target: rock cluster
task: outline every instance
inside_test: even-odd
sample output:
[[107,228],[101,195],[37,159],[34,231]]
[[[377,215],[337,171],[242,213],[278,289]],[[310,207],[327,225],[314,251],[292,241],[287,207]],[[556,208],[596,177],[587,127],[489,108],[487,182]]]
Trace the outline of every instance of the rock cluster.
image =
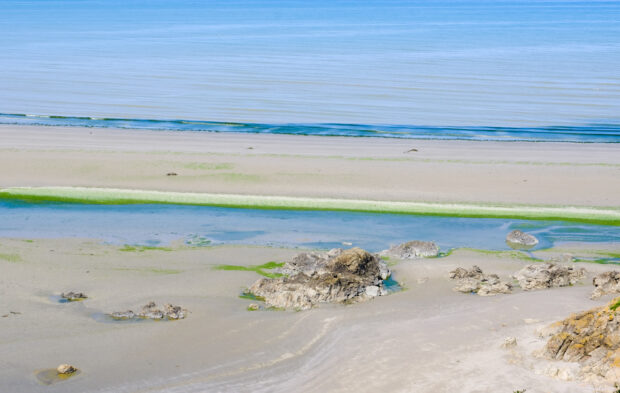
[[286,275],[276,278],[262,278],[257,281],[249,288],[249,292],[258,297],[263,298],[267,306],[279,308],[308,309],[319,303],[329,302],[336,303],[352,303],[366,300],[388,293],[382,282],[389,277],[390,273],[385,262],[377,256],[359,248],[353,248],[348,250],[334,249],[326,253],[303,253],[298,255],[282,267],[281,272]]
[[608,271],[598,275],[593,278],[593,284],[595,288],[591,295],[591,299],[597,299],[604,295],[609,294],[615,294],[620,293],[620,271]]
[[512,276],[519,282],[520,287],[524,290],[544,289],[554,287],[562,287],[576,284],[580,280],[585,276],[585,269],[576,269],[571,266],[567,266],[550,263],[539,263],[526,266]]
[[77,292],[72,291],[65,293],[61,293],[61,299],[63,299],[69,302],[74,301],[79,301],[87,298],[87,297],[84,293],[80,292]]
[[530,234],[523,232],[519,230],[514,230],[506,236],[506,242],[511,248],[516,249],[529,249],[533,247],[538,244],[538,239],[534,236]]
[[602,380],[611,383],[620,381],[620,298],[616,298],[607,305],[576,314],[547,328],[547,334],[551,335],[543,351],[543,355],[550,359],[578,362],[581,364],[581,373],[584,380],[593,382]]
[[476,293],[481,296],[493,296],[499,294],[509,294],[512,290],[511,284],[500,280],[496,274],[484,274],[482,270],[477,266],[474,266],[469,270],[460,267],[450,272],[449,278],[457,281],[456,285],[453,289],[456,291],[466,293]]
[[138,318],[146,319],[161,320],[165,319],[170,320],[184,319],[188,311],[179,306],[174,306],[170,304],[165,304],[160,310],[154,302],[149,302],[147,305],[143,306],[142,310],[136,313],[131,310],[109,313],[110,317],[118,320],[122,320]]
[[396,246],[392,246],[390,249],[382,251],[379,255],[403,259],[411,259],[429,257],[436,257],[439,252],[439,247],[434,242],[428,241],[422,241],[414,240]]

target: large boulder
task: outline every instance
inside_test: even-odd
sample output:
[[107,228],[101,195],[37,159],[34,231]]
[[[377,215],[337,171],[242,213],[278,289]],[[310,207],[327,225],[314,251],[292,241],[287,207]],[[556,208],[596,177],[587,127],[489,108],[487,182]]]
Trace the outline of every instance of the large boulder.
[[562,321],[554,323],[547,330],[552,333],[543,351],[543,355],[550,359],[581,363],[581,378],[587,381],[594,382],[604,381],[610,383],[620,382],[620,298],[616,298],[605,306],[599,307],[573,315]]
[[598,275],[593,278],[593,284],[595,288],[591,295],[591,299],[597,299],[604,295],[609,294],[616,294],[620,293],[620,271],[607,271],[609,272],[604,272]]
[[561,287],[573,285],[580,281],[585,275],[586,272],[584,268],[576,269],[571,266],[560,265],[551,263],[538,263],[525,266],[524,268],[514,274],[512,277],[518,281],[520,286],[524,290],[544,289],[554,287]]
[[514,230],[506,236],[506,242],[511,248],[516,249],[528,249],[532,248],[538,244],[538,239],[534,236],[530,234],[523,232],[519,230]]
[[359,248],[353,248],[348,250],[335,249],[325,253],[303,253],[298,255],[284,265],[281,271],[285,276],[274,278],[262,278],[258,280],[249,288],[249,292],[258,297],[263,298],[266,304],[271,307],[304,310],[323,302],[340,303],[351,303],[368,300],[377,296],[388,294],[383,282],[391,274],[385,262],[377,256]]
[[439,252],[439,248],[433,241],[422,241],[414,240],[399,245],[393,246],[390,249],[382,251],[379,255],[383,256],[392,257],[400,259],[410,259],[430,257],[436,257]]
[[465,293],[475,293],[481,296],[493,296],[499,294],[509,294],[512,290],[511,284],[500,280],[496,274],[484,274],[482,270],[477,266],[474,266],[469,270],[460,267],[450,272],[449,278],[456,281],[456,286],[452,289],[455,291]]

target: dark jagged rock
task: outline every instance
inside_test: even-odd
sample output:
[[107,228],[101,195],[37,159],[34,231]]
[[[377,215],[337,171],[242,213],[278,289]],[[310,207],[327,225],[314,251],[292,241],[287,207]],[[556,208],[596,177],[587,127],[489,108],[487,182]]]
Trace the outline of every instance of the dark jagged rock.
[[557,322],[546,329],[550,337],[543,351],[543,355],[550,359],[581,363],[581,379],[592,382],[604,381],[610,383],[620,382],[620,297],[615,299],[606,305],[573,315],[563,321]]
[[280,308],[308,309],[319,303],[327,302],[338,303],[352,303],[367,300],[378,296],[387,294],[383,281],[389,277],[390,273],[385,262],[377,256],[359,248],[353,248],[348,250],[334,249],[326,253],[303,253],[298,255],[291,261],[286,263],[281,270],[286,276],[275,278],[262,278],[257,281],[249,288],[249,292],[258,297],[263,298],[268,306]]
[[608,271],[598,275],[593,278],[593,284],[595,288],[591,295],[591,299],[597,299],[604,295],[609,294],[616,294],[620,293],[620,271]]
[[449,278],[457,281],[456,285],[453,289],[456,291],[466,293],[475,293],[481,296],[493,296],[499,294],[509,294],[512,290],[511,284],[500,280],[496,274],[485,275],[479,267],[475,265],[469,270],[459,267],[449,273]]
[[382,251],[379,255],[383,256],[392,257],[400,259],[411,259],[437,256],[439,252],[439,247],[434,242],[428,241],[422,241],[414,240],[390,248],[390,249]]
[[506,242],[511,248],[516,249],[529,249],[533,247],[539,243],[538,239],[534,236],[530,234],[523,232],[519,230],[514,230],[506,236]]
[[562,287],[576,284],[585,276],[586,272],[584,268],[576,269],[571,266],[562,265],[550,263],[537,263],[528,265],[513,275],[523,290],[545,289],[555,287]]

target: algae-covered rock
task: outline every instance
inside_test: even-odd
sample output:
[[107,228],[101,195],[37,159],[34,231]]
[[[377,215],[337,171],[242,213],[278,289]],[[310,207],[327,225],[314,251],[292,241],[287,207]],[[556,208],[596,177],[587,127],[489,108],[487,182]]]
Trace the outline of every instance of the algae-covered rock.
[[525,266],[525,267],[513,275],[523,290],[545,289],[555,287],[562,287],[576,284],[585,276],[586,272],[584,268],[576,269],[574,267],[550,263],[539,263]]
[[334,303],[352,303],[366,300],[379,296],[387,294],[383,281],[389,277],[390,273],[385,262],[377,256],[359,248],[354,248],[347,250],[335,249],[325,253],[303,253],[298,255],[284,265],[281,271],[287,275],[276,278],[262,278],[258,280],[249,288],[249,292],[258,297],[264,298],[265,302],[268,306],[279,308],[308,309],[319,303],[329,302]]
[[587,311],[572,315],[568,318],[552,325],[549,329],[552,333],[543,351],[543,355],[550,359],[579,362],[581,366],[581,373],[580,378],[587,381],[602,381],[612,383],[620,381],[620,297],[615,299],[605,306],[595,308]]
[[607,271],[609,272],[604,272],[598,275],[593,278],[593,284],[595,288],[591,295],[591,299],[597,299],[604,295],[609,294],[616,294],[620,293],[620,271]]
[[65,292],[61,293],[61,299],[68,302],[79,301],[86,299],[87,299],[87,297],[84,293],[75,291],[71,291],[66,293]]
[[459,267],[455,270],[451,271],[449,275],[450,279],[456,280],[456,285],[452,290],[464,293],[475,293],[481,296],[493,296],[499,294],[509,294],[512,290],[511,284],[500,280],[496,274],[484,274],[482,270],[477,266],[474,266],[469,270]]
[[439,248],[433,241],[422,241],[414,240],[390,248],[390,249],[382,251],[379,255],[383,256],[392,257],[400,259],[412,259],[430,257],[436,257],[439,252]]
[[530,234],[523,232],[519,230],[514,230],[506,236],[506,242],[511,248],[516,249],[529,249],[533,247],[538,244],[538,239],[534,236]]

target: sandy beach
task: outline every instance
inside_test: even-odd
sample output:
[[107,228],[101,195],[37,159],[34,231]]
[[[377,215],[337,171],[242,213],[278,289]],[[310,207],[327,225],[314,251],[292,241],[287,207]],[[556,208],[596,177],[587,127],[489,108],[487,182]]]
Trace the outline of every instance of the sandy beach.
[[[558,365],[531,355],[545,345],[536,330],[573,312],[604,304],[609,298],[589,300],[591,276],[614,266],[577,262],[589,275],[576,286],[485,298],[453,292],[448,271],[475,264],[506,279],[531,261],[525,253],[457,250],[447,257],[410,261],[390,261],[394,277],[406,289],[359,305],[324,305],[308,311],[246,311],[251,301],[238,296],[260,276],[251,271],[215,270],[221,264],[246,266],[288,260],[301,250],[237,245],[190,247],[180,242],[158,249],[128,249],[96,239],[4,239],[0,240],[0,353],[0,390],[14,392],[321,392],[390,390],[397,392],[512,392],[522,388],[530,392],[595,392],[595,386],[551,378],[548,370]],[[620,147],[614,144],[512,143],[406,140],[166,132],[126,130],[0,126],[0,187],[45,186],[115,187],[147,190],[370,199],[393,201],[504,203],[619,207]],[[138,307],[150,301],[184,305],[191,313],[181,321],[128,323],[107,321],[103,314]],[[579,258],[620,252],[618,243],[564,245],[560,248],[533,252],[535,257],[544,260],[569,252]],[[83,373],[66,382],[45,386],[36,381],[35,372],[67,361],[78,366]],[[60,305],[54,297],[67,290],[85,291],[88,300]],[[511,350],[499,347],[506,337],[516,337],[519,345]]]
[[[456,202],[617,207],[620,188],[620,146],[615,144],[545,143],[412,140],[273,135],[231,134],[49,127],[26,127],[0,125],[0,187],[33,186],[72,186],[192,192],[425,202]],[[165,176],[173,171],[178,176]]]
[[[396,279],[408,289],[367,303],[348,306],[326,305],[306,312],[245,311],[250,301],[237,296],[259,276],[253,272],[213,270],[217,264],[252,265],[286,260],[298,251],[263,247],[228,246],[193,249],[179,244],[168,250],[127,251],[92,240],[72,239],[41,240],[1,239],[0,255],[19,255],[17,261],[0,260],[2,267],[0,313],[16,312],[0,319],[0,348],[2,352],[0,386],[4,392],[200,392],[373,391],[384,388],[399,392],[428,392],[457,390],[471,392],[512,391],[525,388],[530,392],[595,392],[592,386],[552,379],[543,372],[555,363],[531,357],[531,352],[545,345],[535,330],[576,310],[587,309],[605,302],[588,300],[590,275],[608,268],[592,264],[577,264],[588,268],[588,278],[575,287],[517,293],[487,298],[453,292],[447,274],[453,267],[475,265],[506,278],[529,262],[506,253],[495,255],[466,250],[458,251],[445,258],[396,263],[392,268]],[[132,308],[150,301],[179,303],[191,310],[187,319],[178,321],[130,323],[102,321],[101,313]],[[77,364],[84,372],[69,382],[42,387],[33,376],[35,370],[54,366],[61,361]],[[90,299],[62,305],[51,296],[74,289],[86,292]],[[519,347],[507,350],[499,347],[507,336],[517,337]],[[546,258],[568,250],[544,251],[537,255]],[[568,249],[578,254],[585,251],[576,246]]]

